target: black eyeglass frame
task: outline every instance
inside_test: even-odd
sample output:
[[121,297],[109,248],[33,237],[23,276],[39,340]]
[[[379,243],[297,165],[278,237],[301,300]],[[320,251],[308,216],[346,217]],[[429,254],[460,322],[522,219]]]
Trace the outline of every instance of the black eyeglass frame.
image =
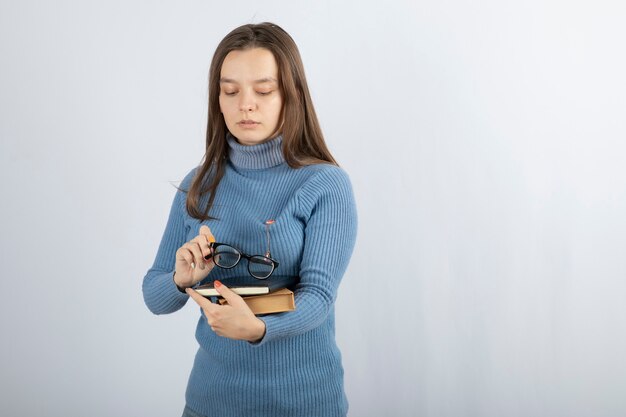
[[[248,271],[250,275],[256,279],[263,280],[267,279],[271,276],[278,266],[279,262],[273,259],[267,255],[249,255],[245,253],[238,248],[230,244],[215,242],[210,243],[211,255],[204,257],[207,259],[214,258],[216,248],[220,246],[226,246],[233,249],[237,252],[238,259],[233,266],[227,267],[219,265],[214,259],[215,265],[223,269],[231,269],[237,266],[240,262],[242,258],[248,259]],[[265,260],[270,261],[272,265],[272,270],[267,276],[263,277],[259,277],[253,274],[250,268],[250,258],[261,258]],[[233,254],[232,252],[229,253]]]

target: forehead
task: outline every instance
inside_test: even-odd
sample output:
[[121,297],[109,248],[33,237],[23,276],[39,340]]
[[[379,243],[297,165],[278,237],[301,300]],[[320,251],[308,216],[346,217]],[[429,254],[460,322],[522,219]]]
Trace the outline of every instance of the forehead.
[[237,50],[229,52],[223,61],[220,73],[220,80],[226,79],[230,82],[244,83],[247,82],[254,82],[259,80],[278,79],[278,67],[275,59],[273,55],[268,49],[262,48],[254,48],[243,50]]

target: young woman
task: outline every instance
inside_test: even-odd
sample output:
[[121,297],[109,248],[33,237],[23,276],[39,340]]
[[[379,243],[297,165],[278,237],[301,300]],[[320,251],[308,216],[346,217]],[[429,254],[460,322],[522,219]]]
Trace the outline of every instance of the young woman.
[[[293,39],[276,24],[246,24],[230,32],[218,46],[210,66],[208,117],[206,149],[202,164],[187,174],[174,198],[167,224],[153,265],[144,277],[143,292],[146,305],[155,315],[179,311],[191,297],[202,309],[195,334],[199,345],[187,387],[184,416],[346,416],[348,405],[344,390],[341,357],[335,341],[334,303],[340,281],[349,262],[356,238],[357,216],[351,185],[347,175],[336,163],[325,144],[309,93],[299,52]],[[255,316],[242,299],[228,288],[230,278],[248,277],[253,283],[261,268],[275,268],[268,280],[287,276],[298,277],[295,294],[296,311]],[[252,259],[241,256],[239,264],[229,269],[215,266],[213,244],[216,240],[251,255],[264,254]],[[190,287],[211,282],[229,304],[221,306],[199,295]]]

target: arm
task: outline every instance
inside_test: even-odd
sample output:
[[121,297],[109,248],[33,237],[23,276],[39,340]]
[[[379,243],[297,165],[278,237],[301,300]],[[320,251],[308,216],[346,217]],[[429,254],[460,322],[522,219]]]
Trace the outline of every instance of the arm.
[[261,345],[271,340],[298,335],[311,330],[320,325],[325,321],[333,306],[340,281],[348,265],[355,244],[357,227],[357,213],[351,185],[347,174],[339,168],[331,167],[316,174],[299,192],[300,209],[306,221],[304,250],[300,268],[300,282],[295,290],[296,311],[260,317],[266,324],[266,334],[256,345]]
[[[153,266],[149,269],[143,279],[143,284],[142,288],[144,300],[149,310],[155,314],[166,314],[174,312],[182,308],[186,303],[189,297],[186,293],[181,292],[174,283],[173,277],[176,259],[176,251],[185,243],[188,230],[184,223],[186,194],[181,191],[177,191],[173,201],[168,219]],[[188,189],[188,184],[195,170],[188,174],[182,182],[183,188]]]

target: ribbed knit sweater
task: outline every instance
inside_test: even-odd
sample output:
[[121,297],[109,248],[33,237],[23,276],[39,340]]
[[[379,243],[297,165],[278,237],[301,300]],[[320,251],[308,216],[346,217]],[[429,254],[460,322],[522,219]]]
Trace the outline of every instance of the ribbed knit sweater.
[[[356,241],[357,215],[350,179],[341,168],[330,164],[317,164],[294,169],[288,166],[283,156],[281,136],[264,143],[250,146],[241,145],[229,134],[229,160],[216,194],[210,214],[218,219],[202,222],[189,216],[185,206],[186,193],[177,190],[154,263],[143,279],[143,294],[146,305],[155,315],[176,312],[187,303],[189,296],[179,291],[173,280],[176,250],[197,235],[202,224],[209,226],[217,241],[231,244],[248,254],[265,254],[267,244],[265,220],[276,220],[270,229],[272,257],[280,263],[271,277],[285,275],[301,277],[295,291],[296,311],[259,316],[266,324],[266,333],[261,341],[254,343],[220,337],[212,331],[202,311],[197,325],[196,336],[199,346],[186,390],[186,406],[202,415],[223,417],[346,416],[348,405],[344,391],[341,355],[335,341],[334,305],[339,284],[349,262]],[[245,258],[235,268],[228,270],[215,267],[203,283],[219,279],[226,285],[231,277],[249,277]],[[182,181],[181,188],[187,191],[197,168],[193,168]],[[200,202],[206,205],[207,195]]]

